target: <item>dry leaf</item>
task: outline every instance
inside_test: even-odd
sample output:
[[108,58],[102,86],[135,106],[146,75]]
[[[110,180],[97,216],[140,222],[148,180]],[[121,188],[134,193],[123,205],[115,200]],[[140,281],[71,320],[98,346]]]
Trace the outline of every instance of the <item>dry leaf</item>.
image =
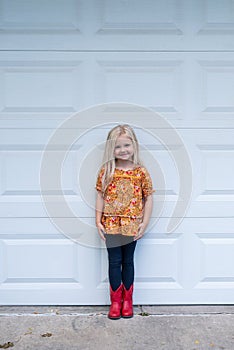
[[195,340],[195,344],[200,344],[200,341],[199,340]]
[[43,337],[51,337],[52,335],[53,334],[48,332],[40,335]]
[[14,343],[10,342],[6,342],[8,343],[0,344],[0,348],[6,349],[10,347],[13,347],[14,345]]
[[149,313],[147,312],[142,312],[138,314],[141,316],[149,316]]
[[32,334],[32,330],[33,330],[30,326],[25,334],[24,332],[24,335]]

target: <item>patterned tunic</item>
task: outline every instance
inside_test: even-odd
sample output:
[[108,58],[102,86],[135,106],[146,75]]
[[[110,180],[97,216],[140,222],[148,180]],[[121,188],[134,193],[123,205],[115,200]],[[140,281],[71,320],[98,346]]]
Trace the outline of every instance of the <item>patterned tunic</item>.
[[[146,168],[139,166],[131,170],[115,169],[112,181],[107,188],[104,195],[104,205],[101,222],[105,228],[106,233],[111,234],[120,234],[130,236],[134,236],[137,234],[139,225],[142,222],[144,206],[144,197],[151,195],[154,191],[152,187],[152,180]],[[99,173],[97,178],[96,187],[97,191],[102,191],[102,177],[104,172],[104,168],[102,168]]]

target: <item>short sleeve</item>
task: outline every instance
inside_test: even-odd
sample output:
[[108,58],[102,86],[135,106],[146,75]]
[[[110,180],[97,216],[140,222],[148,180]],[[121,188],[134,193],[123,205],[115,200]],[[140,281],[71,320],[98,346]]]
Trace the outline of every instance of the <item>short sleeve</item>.
[[150,176],[150,175],[146,169],[147,168],[142,168],[142,189],[143,197],[145,197],[151,195],[151,194],[156,191],[153,188],[152,180]]
[[104,172],[104,168],[103,168],[99,171],[96,182],[96,187],[95,185],[96,190],[101,191],[102,191],[102,179]]

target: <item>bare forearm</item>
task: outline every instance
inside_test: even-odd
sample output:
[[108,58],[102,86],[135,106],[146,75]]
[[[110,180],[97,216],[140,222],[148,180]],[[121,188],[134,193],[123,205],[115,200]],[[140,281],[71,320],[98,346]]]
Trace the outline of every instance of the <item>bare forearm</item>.
[[145,198],[144,212],[143,217],[143,223],[146,225],[148,225],[152,212],[153,206],[153,197],[154,196],[150,195]]
[[104,204],[104,200],[101,192],[99,192],[97,193],[96,204],[96,224],[98,231],[98,233],[102,240],[106,241],[105,234],[105,229],[101,222],[102,215]]
[[98,192],[97,194],[96,201],[96,225],[101,222],[102,213],[104,204],[104,201],[102,196],[101,193]]
[[145,197],[145,203],[144,208],[143,219],[139,226],[138,230],[138,234],[134,237],[134,240],[138,240],[139,239],[143,236],[149,222],[151,215],[153,207],[153,199],[152,195],[148,195],[150,196]]

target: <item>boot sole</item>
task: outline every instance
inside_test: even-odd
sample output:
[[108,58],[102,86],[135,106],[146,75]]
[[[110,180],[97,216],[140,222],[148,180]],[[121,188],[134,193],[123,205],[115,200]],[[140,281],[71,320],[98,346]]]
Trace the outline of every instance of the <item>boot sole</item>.
[[109,319],[113,320],[117,320],[121,318],[121,316],[117,317],[112,317],[108,316]]
[[132,315],[128,316],[122,316],[122,318],[132,318],[134,316]]

